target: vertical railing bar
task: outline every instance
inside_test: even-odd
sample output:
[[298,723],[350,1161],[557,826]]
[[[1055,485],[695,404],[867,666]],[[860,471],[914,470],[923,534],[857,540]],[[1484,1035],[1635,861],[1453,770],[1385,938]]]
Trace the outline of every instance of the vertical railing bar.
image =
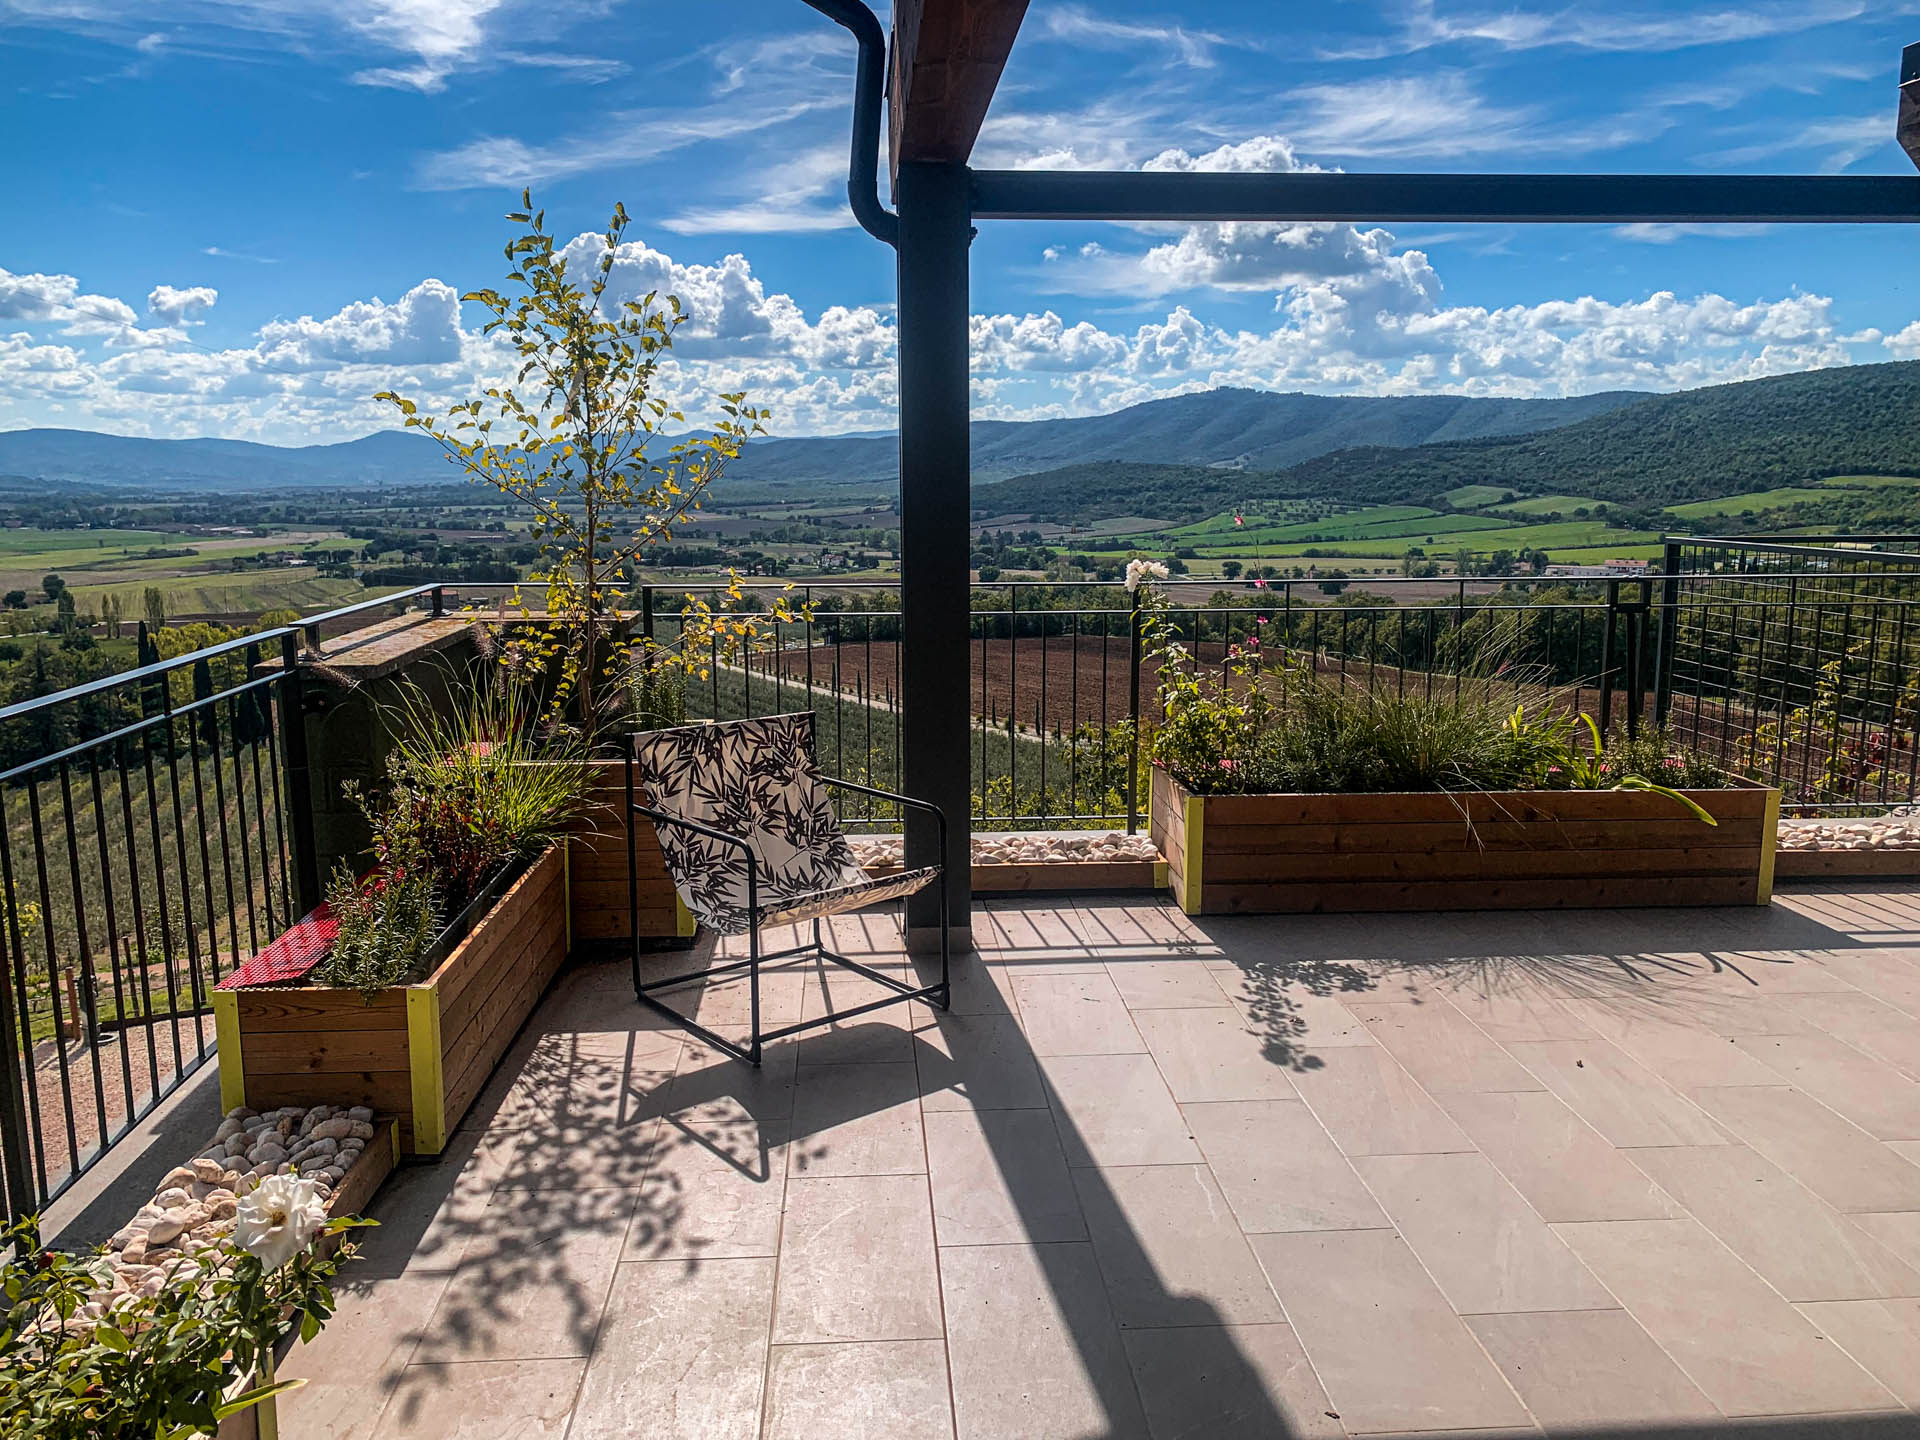
[[179,1035],[178,986],[174,965],[171,912],[166,888],[166,866],[152,753],[155,732],[149,728],[143,737],[142,755],[149,810],[149,828],[161,937],[162,963],[165,976],[174,1056],[173,1075],[178,1077],[184,1064]]
[[237,825],[240,837],[240,853],[250,952],[258,953],[260,945],[251,857],[250,831],[247,820],[244,771],[240,761],[243,743],[242,697],[234,696],[231,707],[232,744],[231,755],[235,782],[234,799]]
[[[86,911],[86,900],[80,865],[78,832],[72,800],[71,771],[69,763],[63,759],[57,767],[74,914],[75,936],[78,947],[80,997],[86,1013],[84,1042],[87,1048],[94,1086],[98,1147],[104,1150],[110,1128],[107,1116],[104,1078],[99,1055],[100,1028],[98,1022],[96,981]],[[77,1150],[73,1156],[76,1173],[80,1167]]]
[[107,813],[100,779],[101,755],[95,751],[89,768],[90,784],[94,810],[96,839],[107,928],[107,945],[109,968],[112,975],[116,1016],[119,1023],[119,1041],[124,1099],[130,1116],[134,1104],[127,1008],[120,963],[121,947],[107,829]]
[[[28,961],[19,920],[18,899],[12,854],[11,824],[0,825],[0,883],[4,884],[8,938],[10,943],[19,1035],[7,1039],[10,1046],[17,1037],[21,1070],[20,1092],[24,1095],[30,1127],[24,1139],[26,1157],[30,1160],[34,1179],[33,1191],[36,1198],[44,1198],[49,1192],[45,1132],[42,1121],[37,1068],[34,1061],[30,997],[27,988]],[[14,1146],[8,1146],[9,1186],[13,1183]],[[36,1206],[12,1206],[23,1212]]]
[[40,779],[36,771],[27,777],[31,834],[34,839],[34,856],[46,960],[49,1005],[53,1023],[53,1046],[59,1080],[70,1170],[78,1170],[78,1143],[73,1111],[73,1095],[60,1012],[58,960],[58,943],[54,927],[55,917],[46,861],[46,842],[39,792]]

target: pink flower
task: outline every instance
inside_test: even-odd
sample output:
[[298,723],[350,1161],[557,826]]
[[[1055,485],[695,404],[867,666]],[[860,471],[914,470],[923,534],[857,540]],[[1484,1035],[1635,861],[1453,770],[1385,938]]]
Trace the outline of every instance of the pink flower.
[[1257,618],[1257,623],[1263,626],[1269,623],[1268,617],[1261,616]]
[[1222,759],[1219,763],[1219,767],[1223,770],[1232,770],[1234,767],[1234,762],[1230,759]]
[[1267,581],[1262,577],[1256,577],[1254,581],[1255,588],[1260,589],[1268,589]]

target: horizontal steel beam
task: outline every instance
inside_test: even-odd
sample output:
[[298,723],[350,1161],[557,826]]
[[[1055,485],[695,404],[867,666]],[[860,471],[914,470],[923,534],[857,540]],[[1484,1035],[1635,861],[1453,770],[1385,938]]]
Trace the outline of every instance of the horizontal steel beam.
[[1411,174],[983,171],[971,175],[975,219],[1014,219],[1415,223],[1920,223],[1920,176],[1783,176]]

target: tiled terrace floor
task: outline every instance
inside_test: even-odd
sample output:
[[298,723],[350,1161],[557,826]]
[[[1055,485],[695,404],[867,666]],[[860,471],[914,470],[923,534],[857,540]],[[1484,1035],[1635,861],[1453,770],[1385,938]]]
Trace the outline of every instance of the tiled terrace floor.
[[[1191,920],[1154,901],[996,903],[981,910],[951,1016],[899,1009],[775,1049],[758,1075],[653,1024],[617,966],[568,971],[439,1165],[405,1169],[373,1208],[380,1220],[326,1333],[283,1368],[313,1381],[283,1404],[286,1437],[864,1438],[1297,1437],[1452,1431],[1513,1435],[1888,1437],[1919,1433],[1920,1321],[1920,897],[1891,891],[1788,895],[1769,910]],[[818,1012],[824,984],[811,969],[767,981],[770,1023]],[[842,947],[889,949],[891,916],[841,926]],[[702,1000],[715,1023],[741,1015],[738,986]],[[866,986],[839,973],[824,982],[842,1003]]]

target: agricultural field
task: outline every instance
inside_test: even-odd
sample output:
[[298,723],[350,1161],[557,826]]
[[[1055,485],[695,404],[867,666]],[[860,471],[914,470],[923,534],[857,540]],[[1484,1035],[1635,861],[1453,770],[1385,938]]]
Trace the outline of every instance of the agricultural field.
[[315,611],[379,596],[383,589],[363,587],[358,580],[320,576],[311,566],[280,569],[154,578],[134,583],[76,584],[71,587],[79,607],[98,610],[105,594],[117,595],[129,619],[142,616],[148,587],[161,591],[168,617],[251,617],[272,609],[291,608],[303,611]]
[[1667,513],[1681,519],[1694,520],[1719,518],[1830,500],[1834,498],[1831,490],[1805,487],[1783,487],[1766,491],[1728,496],[1713,500],[1695,502],[1667,507]]
[[1546,495],[1527,498],[1487,507],[1493,513],[1501,515],[1532,516],[1555,514],[1569,515],[1581,508],[1590,508],[1599,503],[1590,496]]
[[1445,492],[1444,498],[1449,505],[1457,509],[1475,509],[1493,506],[1516,498],[1516,492],[1510,487],[1476,484],[1467,484]]
[[1911,476],[1850,475],[1827,478],[1820,482],[1823,486],[1835,488],[1886,488],[1891,487],[1920,488],[1920,477]]

